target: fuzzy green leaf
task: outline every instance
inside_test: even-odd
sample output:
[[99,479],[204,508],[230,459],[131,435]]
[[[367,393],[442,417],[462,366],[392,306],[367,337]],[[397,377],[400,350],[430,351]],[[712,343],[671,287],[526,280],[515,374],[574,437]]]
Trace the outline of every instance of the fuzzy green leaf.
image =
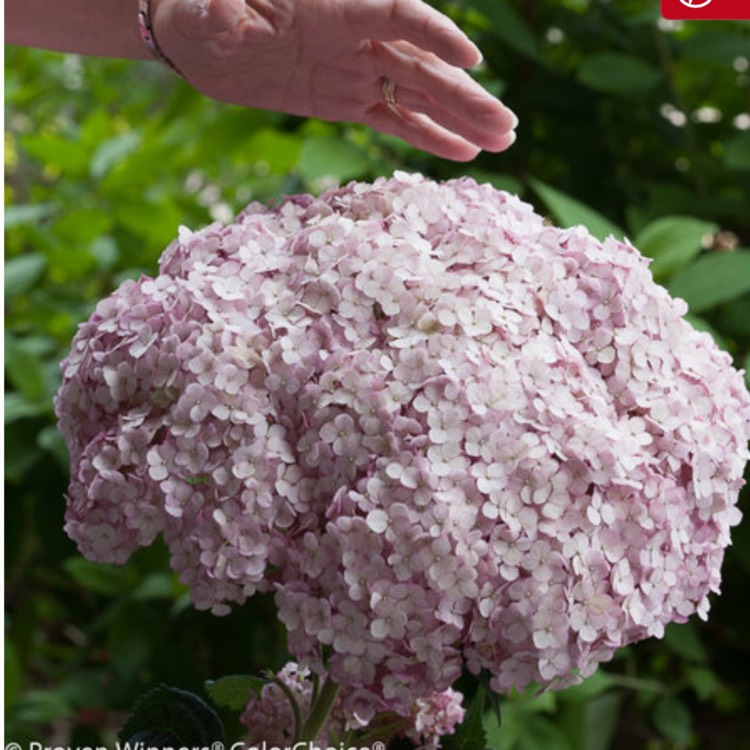
[[216,704],[234,710],[244,710],[252,693],[260,693],[263,687],[268,684],[268,680],[258,677],[246,675],[230,675],[218,679],[206,681],[205,686],[207,692]]

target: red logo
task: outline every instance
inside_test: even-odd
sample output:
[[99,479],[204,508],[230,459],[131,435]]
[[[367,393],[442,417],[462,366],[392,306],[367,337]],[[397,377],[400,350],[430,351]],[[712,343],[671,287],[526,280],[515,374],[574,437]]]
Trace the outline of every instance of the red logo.
[[739,20],[750,19],[750,0],[661,0],[661,13],[664,18],[674,20]]

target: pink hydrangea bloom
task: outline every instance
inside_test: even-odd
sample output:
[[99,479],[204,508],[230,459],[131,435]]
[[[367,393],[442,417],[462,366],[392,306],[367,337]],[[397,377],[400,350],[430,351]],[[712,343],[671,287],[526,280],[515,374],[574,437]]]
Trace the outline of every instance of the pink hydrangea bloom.
[[[260,694],[251,696],[240,718],[247,730],[247,739],[250,746],[262,747],[265,741],[267,747],[290,747],[294,741],[294,713],[289,698],[276,683],[270,682],[261,689]],[[313,693],[312,673],[295,662],[289,662],[278,672],[277,677],[288,689],[296,701],[303,721],[309,712]],[[324,746],[333,741],[335,737],[343,737],[349,728],[358,727],[357,723],[345,714],[339,701],[333,708],[315,740],[316,745]]]
[[645,260],[628,243],[595,240],[584,228],[554,229],[518,198],[465,178],[438,185],[419,176],[399,174],[389,179],[286,200],[274,209],[252,204],[230,225],[181,232],[161,258],[159,276],[127,282],[101,304],[73,341],[56,407],[73,463],[66,528],[86,557],[118,563],[161,533],[197,606],[221,613],[259,591],[273,591],[292,653],[305,665],[316,665],[321,644],[331,647],[327,670],[344,686],[347,708],[363,718],[385,709],[409,713],[415,701],[450,687],[463,668],[491,671],[497,692],[534,683],[556,687],[591,673],[620,646],[663,633],[665,624],[709,611],[708,594],[719,590],[722,556],[740,516],[736,506],[750,438],[750,397],[728,354],[682,319],[687,307],[653,282]]
[[[463,694],[449,688],[417,700],[405,720],[394,725],[392,717],[384,716],[381,722],[375,721],[371,735],[373,739],[388,740],[392,736],[405,736],[412,740],[418,750],[440,750],[442,737],[453,733],[464,717],[465,711],[462,706]],[[289,698],[276,683],[268,682],[257,695],[251,696],[240,718],[248,731],[248,744],[287,747],[293,743],[294,715]],[[315,740],[318,746],[344,746],[343,739],[350,730],[367,730],[368,736],[371,730],[355,714],[345,709],[346,701],[339,696]],[[303,719],[309,713],[313,692],[312,672],[291,661],[276,675],[290,691],[296,701]],[[378,736],[378,730],[382,726],[386,734]],[[353,740],[345,745],[354,747],[358,741]]]
[[466,712],[462,706],[463,697],[461,693],[449,688],[442,692],[433,694],[425,698],[418,699],[412,712],[414,724],[413,728],[404,733],[422,750],[438,750],[441,746],[440,738],[454,733],[457,726],[462,723]]

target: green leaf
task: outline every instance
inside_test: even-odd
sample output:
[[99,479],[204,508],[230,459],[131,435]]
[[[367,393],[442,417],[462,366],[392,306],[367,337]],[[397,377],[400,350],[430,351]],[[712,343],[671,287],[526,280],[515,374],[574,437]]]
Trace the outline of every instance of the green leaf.
[[51,405],[43,401],[31,401],[23,394],[13,391],[9,391],[4,394],[4,423],[7,425],[22,419],[33,417],[48,413]]
[[568,701],[589,701],[610,689],[613,685],[613,681],[609,675],[601,669],[599,670],[579,684],[567,688],[560,692],[560,697]]
[[33,429],[33,425],[28,425],[16,420],[13,424],[6,425],[5,438],[4,465],[6,481],[23,481],[23,475],[33,467],[41,457],[41,453],[29,436],[29,431]]
[[126,684],[133,683],[147,666],[156,648],[155,640],[157,636],[153,629],[144,624],[143,613],[148,608],[147,604],[135,604],[121,596],[116,601],[106,633],[107,638],[106,643],[110,666],[119,680]]
[[609,693],[599,696],[585,706],[586,710],[585,720],[586,724],[586,750],[609,750],[619,722],[621,705],[624,697],[621,693]]
[[98,594],[110,596],[121,594],[125,587],[126,579],[126,569],[112,564],[102,564],[93,562],[81,557],[76,556],[68,559],[63,563],[63,568],[79,586],[88,591]]
[[59,207],[57,204],[49,203],[40,203],[38,204],[31,204],[9,205],[4,207],[4,221],[6,231],[15,227],[39,222],[49,217],[58,211]]
[[19,256],[6,261],[4,265],[4,290],[6,298],[26,292],[30,289],[40,280],[47,266],[47,259],[39,253],[31,253]]
[[578,69],[577,74],[578,80],[585,85],[600,92],[630,97],[641,95],[655,87],[662,80],[662,73],[639,58],[617,52],[602,52],[586,57]]
[[293,135],[268,128],[264,128],[252,134],[244,145],[243,143],[242,156],[256,163],[256,170],[259,163],[266,166],[270,173],[281,174],[291,171],[298,162],[301,148],[301,139]]
[[73,139],[46,133],[25,136],[21,138],[21,144],[27,152],[39,162],[47,167],[55,167],[65,173],[67,178],[80,178],[86,175],[89,159],[89,149],[83,144]]
[[708,28],[695,32],[690,36],[679,41],[680,58],[700,63],[702,67],[707,64],[725,67],[730,67],[736,58],[747,55],[748,45],[748,35],[722,30],[716,30]]
[[39,432],[37,438],[37,444],[41,448],[56,460],[58,465],[63,472],[69,471],[70,464],[67,446],[62,435],[55,425],[48,425]]
[[750,387],[750,354],[748,354],[744,361],[743,368],[745,372],[745,381],[749,389]]
[[687,675],[691,686],[701,701],[707,701],[716,694],[720,684],[717,675],[710,669],[706,667],[687,665]]
[[312,183],[322,178],[332,177],[341,182],[366,175],[371,167],[371,161],[365,150],[350,142],[334,137],[312,137],[303,142],[297,167],[301,175],[308,183]]
[[643,254],[653,259],[650,268],[655,280],[659,280],[672,275],[685,266],[701,252],[704,238],[716,232],[720,227],[716,224],[685,216],[668,216],[660,218],[644,227],[636,237],[633,243]]
[[5,339],[5,370],[10,382],[16,390],[25,396],[32,402],[44,400],[46,394],[44,370],[41,359],[34,353],[26,348],[23,341],[8,334]]
[[[514,730],[516,726],[512,720],[510,725],[504,720],[502,726],[493,712],[486,712],[483,718],[483,726],[486,737],[486,746],[487,750],[503,750],[514,745],[515,738]],[[512,710],[510,715],[514,716]]]
[[57,692],[50,690],[35,690],[26,692],[18,698],[16,705],[16,717],[22,721],[37,724],[46,724],[73,715],[73,709],[68,700]]
[[269,684],[269,681],[263,678],[246,675],[231,675],[214,680],[208,680],[205,684],[206,691],[217,705],[226,707],[232,710],[239,711],[245,708],[252,693],[259,693],[265,685]]
[[195,694],[172,687],[160,685],[140,697],[118,736],[121,742],[143,742],[147,745],[160,746],[170,745],[177,746],[207,746],[214,742],[223,742],[224,738],[223,726],[217,714],[211,707]]
[[93,153],[89,169],[91,176],[97,179],[101,178],[117,164],[138,148],[141,142],[141,133],[136,130],[130,130],[102,142]]
[[665,696],[655,704],[652,716],[655,726],[663,736],[681,745],[686,745],[690,740],[692,733],[692,721],[690,713],[686,706],[677,698],[673,696]]
[[486,696],[486,690],[481,683],[467,711],[463,722],[459,725],[454,734],[444,739],[443,746],[446,750],[482,750],[487,747],[487,737],[484,726],[484,719]]
[[744,295],[726,304],[721,311],[721,315],[717,318],[716,323],[720,328],[724,332],[728,335],[734,337],[750,339],[750,295]]
[[743,249],[733,252],[706,254],[671,278],[667,286],[672,295],[684,299],[688,304],[692,313],[698,313],[712,308],[721,303],[735,299],[750,291],[750,249]]
[[688,623],[680,624],[672,623],[665,629],[664,640],[665,644],[678,655],[689,661],[700,663],[705,663],[708,659],[708,654],[705,647],[692,623]]
[[524,186],[522,182],[515,177],[511,175],[491,172],[480,168],[471,167],[466,170],[466,175],[473,178],[480,184],[488,183],[497,189],[506,191],[518,195],[522,195]]
[[22,681],[22,666],[14,644],[6,635],[4,639],[4,708],[6,717],[17,700]]
[[743,171],[750,170],[750,132],[743,132],[727,140],[724,144],[724,152],[723,156],[725,165],[730,169]]
[[520,747],[524,750],[573,750],[561,730],[551,721],[543,716],[537,715],[529,718],[521,728]]
[[536,179],[531,179],[530,184],[543,201],[556,220],[565,228],[583,224],[597,239],[603,240],[611,234],[618,239],[624,238],[624,231],[601,214],[575,199],[548,185]]
[[535,36],[516,9],[505,0],[470,0],[469,5],[482,13],[490,23],[493,33],[510,47],[524,55],[537,60],[541,58],[540,51]]
[[177,234],[178,227],[183,221],[183,214],[171,200],[165,200],[157,202],[147,202],[143,200],[124,200],[115,205],[114,209],[115,217],[134,234],[147,240],[156,250],[160,251],[171,242]]
[[140,601],[149,601],[161,599],[173,600],[180,584],[176,584],[175,574],[164,571],[165,572],[154,572],[145,577],[141,583],[133,590],[132,595],[133,600]]

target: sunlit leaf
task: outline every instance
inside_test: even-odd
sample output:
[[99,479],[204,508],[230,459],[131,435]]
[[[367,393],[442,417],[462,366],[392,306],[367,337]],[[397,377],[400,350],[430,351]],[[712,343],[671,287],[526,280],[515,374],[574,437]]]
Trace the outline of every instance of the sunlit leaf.
[[22,339],[18,339],[7,333],[5,340],[5,371],[10,382],[16,390],[24,395],[30,402],[41,401],[45,395],[45,376],[42,361],[31,351],[25,346]]
[[332,137],[316,137],[305,140],[302,146],[298,164],[298,169],[305,180],[310,183],[322,178],[331,177],[341,181],[363,176],[368,172],[371,162],[366,152],[358,146],[347,141]]
[[4,265],[4,289],[6,298],[26,292],[34,286],[41,278],[47,265],[47,259],[39,253],[29,253],[6,261]]
[[34,401],[30,400],[24,395],[14,391],[4,393],[4,421],[6,425],[22,419],[41,415],[50,412],[50,405],[41,401]]
[[98,179],[102,177],[119,162],[125,158],[141,144],[141,133],[136,130],[131,130],[104,141],[96,148],[91,159],[90,168],[91,177]]
[[33,224],[43,220],[53,215],[59,208],[58,204],[54,203],[39,203],[35,204],[7,205],[4,209],[4,225],[6,231],[13,228],[27,224]]
[[80,178],[88,172],[89,150],[79,142],[71,138],[48,134],[36,134],[25,136],[20,140],[25,151],[45,166],[52,166],[61,170],[67,178]]

